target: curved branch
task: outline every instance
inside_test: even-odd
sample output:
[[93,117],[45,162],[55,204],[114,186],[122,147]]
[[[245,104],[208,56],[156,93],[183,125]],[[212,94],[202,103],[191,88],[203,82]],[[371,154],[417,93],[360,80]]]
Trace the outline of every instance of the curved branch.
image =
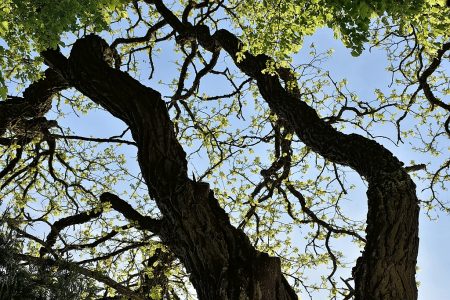
[[41,258],[47,251],[47,248],[51,248],[55,244],[60,231],[67,227],[74,225],[82,224],[87,222],[100,216],[102,212],[101,208],[97,208],[92,210],[83,212],[69,217],[62,218],[57,221],[51,226],[51,230],[47,237],[45,243],[48,247],[42,247],[40,250],[40,254]]
[[16,124],[23,122],[29,119],[38,119],[44,116],[51,108],[51,98],[57,93],[69,87],[68,83],[65,79],[52,69],[47,69],[44,73],[44,77],[41,79],[31,84],[23,93],[23,97],[15,97],[9,96],[6,101],[0,102],[0,137],[4,134],[7,129],[9,129]]
[[152,36],[153,35],[160,29],[164,27],[167,23],[165,20],[161,20],[149,28],[144,36],[140,37],[119,38],[115,39],[112,43],[110,47],[113,48],[120,44],[141,43],[149,41]]
[[116,195],[107,192],[100,195],[100,200],[103,204],[104,202],[110,203],[113,209],[121,213],[127,219],[137,223],[138,227],[142,229],[151,231],[156,234],[160,233],[163,221],[161,220],[154,219],[150,217],[142,215],[137,211],[129,204],[125,201],[120,198]]
[[13,254],[16,258],[37,265],[55,265],[61,268],[79,273],[88,277],[96,280],[103,283],[108,286],[114,289],[123,295],[131,299],[136,300],[146,300],[147,298],[139,293],[129,289],[128,287],[124,286],[107,276],[97,271],[93,271],[70,262],[61,260],[56,260],[45,258],[35,257],[30,255],[22,254]]
[[422,88],[427,99],[431,104],[433,109],[435,105],[436,105],[450,112],[450,104],[447,104],[436,98],[434,94],[431,90],[431,88],[428,83],[428,79],[436,70],[440,65],[443,57],[446,51],[450,50],[450,42],[443,44],[442,48],[438,50],[436,56],[428,67],[418,78],[420,84],[419,88]]

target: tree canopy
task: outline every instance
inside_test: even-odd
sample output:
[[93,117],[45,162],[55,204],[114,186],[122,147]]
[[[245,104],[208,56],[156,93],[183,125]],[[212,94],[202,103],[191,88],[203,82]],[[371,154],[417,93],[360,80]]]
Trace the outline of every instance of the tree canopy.
[[[419,208],[429,215],[450,211],[448,200],[450,117],[448,63],[450,48],[450,9],[443,0],[390,1],[319,0],[307,1],[245,0],[241,1],[83,0],[3,0],[0,6],[0,204],[2,210],[0,256],[0,298],[72,299],[297,299],[298,295],[336,299],[417,299],[416,269],[419,240]],[[330,28],[355,57],[373,48],[385,54],[390,85],[376,88],[371,101],[355,93],[345,78],[336,78],[322,63],[334,59],[332,51],[321,52],[318,47],[305,45],[303,40],[323,28]],[[417,152],[418,161],[393,156],[398,146]],[[367,218],[360,219],[351,211],[354,205],[367,206]],[[356,261],[346,251],[351,247],[362,254]],[[319,278],[308,278],[310,274],[320,273]]]

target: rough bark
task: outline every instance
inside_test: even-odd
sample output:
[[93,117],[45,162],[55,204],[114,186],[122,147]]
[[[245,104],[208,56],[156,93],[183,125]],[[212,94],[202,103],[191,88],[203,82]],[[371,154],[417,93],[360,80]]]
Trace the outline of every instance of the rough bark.
[[256,80],[261,94],[273,112],[290,124],[298,136],[306,145],[329,161],[351,167],[367,180],[368,184],[367,240],[364,251],[353,270],[355,282],[355,299],[417,299],[417,290],[415,278],[415,270],[419,245],[418,230],[419,207],[414,184],[398,159],[380,144],[356,134],[343,134],[319,118],[316,112],[303,101],[283,88],[278,77],[262,73],[270,57],[263,55],[255,56],[247,52],[244,59],[238,62],[237,57],[241,44],[235,36],[226,30],[220,30],[211,36],[203,26],[196,36],[203,44],[216,50],[218,45],[228,52],[240,69],[246,74]]
[[51,109],[52,103],[52,98],[56,93],[69,87],[68,83],[57,73],[50,69],[49,69],[44,72],[44,77],[31,85],[24,91],[23,98],[19,97],[9,97],[6,101],[0,102],[0,137],[4,134],[7,129],[18,129],[22,131],[27,130],[31,130],[31,126],[34,120],[34,125],[38,125],[44,121],[43,116]]
[[125,73],[110,67],[105,60],[109,50],[108,45],[97,36],[89,36],[75,42],[69,60],[56,51],[48,51],[43,54],[47,64],[61,75],[78,90],[106,109],[112,114],[126,123],[130,128],[134,139],[138,146],[138,159],[144,179],[164,218],[159,235],[181,261],[191,275],[191,280],[200,299],[297,299],[296,295],[281,273],[280,260],[255,250],[244,233],[231,225],[227,215],[219,205],[212,191],[197,193],[199,189],[204,190],[205,183],[191,181],[187,175],[186,155],[176,138],[165,104],[158,92],[141,84]]
[[256,80],[260,93],[271,109],[280,118],[285,120],[294,130],[296,134],[306,145],[329,161],[351,167],[368,181],[367,241],[364,251],[353,270],[355,285],[354,297],[358,300],[363,299],[417,299],[417,288],[415,278],[415,272],[418,250],[418,229],[419,207],[414,184],[401,163],[392,153],[376,142],[356,134],[344,135],[319,118],[315,110],[295,94],[289,92],[281,86],[280,77],[263,72],[271,58],[266,55],[253,55],[246,51],[239,61],[236,56],[242,49],[242,42],[229,31],[221,29],[211,35],[208,27],[203,25],[193,26],[188,23],[182,23],[164,4],[161,0],[150,1],[163,17],[181,37],[179,40],[196,39],[203,48],[214,53],[222,48],[230,55],[239,69],[250,77]]

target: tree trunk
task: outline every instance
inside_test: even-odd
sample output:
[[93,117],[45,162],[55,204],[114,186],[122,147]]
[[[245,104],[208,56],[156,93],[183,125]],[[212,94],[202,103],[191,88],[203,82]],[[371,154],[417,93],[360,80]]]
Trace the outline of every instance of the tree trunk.
[[353,270],[353,276],[355,280],[355,300],[394,299],[417,299],[417,289],[415,278],[416,259],[419,241],[418,236],[418,217],[419,209],[417,205],[411,205],[418,202],[415,193],[415,185],[406,173],[399,171],[371,179],[367,193],[369,206],[367,221],[367,242],[363,255],[358,260]]
[[186,156],[176,137],[164,102],[158,92],[142,85],[127,74],[111,67],[104,61],[109,52],[108,44],[96,36],[89,36],[75,42],[69,60],[56,51],[48,51],[43,54],[47,64],[61,75],[78,90],[122,120],[130,127],[134,139],[138,146],[138,159],[143,176],[148,186],[150,195],[154,198],[163,216],[163,224],[160,237],[184,264],[200,299],[227,299],[272,300],[297,299],[296,295],[281,273],[280,260],[257,251],[252,245],[245,234],[231,225],[227,215],[220,206],[206,183],[193,181],[188,178]]
[[[414,184],[399,160],[380,144],[356,134],[347,135],[339,132],[319,118],[316,112],[303,101],[283,88],[279,77],[262,73],[270,59],[267,55],[254,56],[246,51],[244,59],[238,62],[237,56],[241,43],[234,35],[225,30],[219,30],[212,37],[203,28],[198,36],[205,45],[219,45],[228,52],[242,71],[256,80],[261,94],[272,110],[280,118],[288,122],[302,141],[314,151],[330,161],[351,167],[367,180],[369,186],[367,193],[368,197],[367,234],[365,248],[353,271],[355,283],[355,299],[373,300],[377,299],[382,300],[398,299],[411,300],[417,299],[417,288],[415,278],[415,270],[419,244],[418,231],[419,207]],[[214,39],[215,43],[211,43],[210,39]]]
[[[244,51],[238,60],[238,55],[243,47],[242,43],[235,35],[224,29],[218,30],[212,36],[208,27],[204,25],[193,26],[182,22],[167,8],[161,0],[153,0],[152,3],[163,17],[185,40],[196,39],[203,48],[211,52],[217,52],[222,48],[231,56],[238,68],[247,75],[256,80],[260,93],[273,112],[291,126],[303,143],[329,161],[351,167],[367,180],[369,186],[368,191],[367,242],[363,253],[354,269],[356,299],[378,299],[383,300],[396,299],[417,300],[417,289],[415,279],[415,269],[418,250],[418,229],[419,207],[414,184],[404,169],[403,164],[386,149],[374,141],[355,134],[347,135],[337,131],[329,124],[320,119],[315,110],[307,105],[296,93],[291,93],[282,87],[279,76],[263,72],[271,58],[263,53],[256,56]],[[291,70],[277,70],[281,73]],[[284,77],[294,77],[290,74]]]

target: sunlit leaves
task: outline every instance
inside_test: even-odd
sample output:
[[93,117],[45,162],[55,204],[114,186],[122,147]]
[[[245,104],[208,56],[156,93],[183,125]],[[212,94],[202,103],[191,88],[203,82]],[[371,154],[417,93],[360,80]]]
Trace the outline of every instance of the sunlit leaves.
[[232,18],[243,33],[242,37],[246,43],[246,47],[255,53],[271,53],[281,61],[289,61],[292,53],[296,53],[302,45],[303,38],[312,34],[318,29],[326,26],[334,29],[336,36],[342,40],[345,45],[351,48],[352,54],[356,56],[362,52],[370,34],[370,23],[374,18],[379,17],[386,22],[392,22],[399,25],[402,32],[410,31],[412,26],[419,28],[417,35],[422,44],[431,53],[436,50],[439,44],[448,39],[449,18],[448,10],[443,1],[426,1],[420,0],[403,2],[395,1],[355,1],[351,0],[331,1],[322,0],[310,1],[282,1],[268,0],[258,1],[248,0],[234,3],[239,14],[233,14]]
[[64,45],[60,38],[64,32],[71,32],[75,33],[80,30],[87,32],[108,29],[114,15],[116,11],[123,13],[128,2],[121,0],[108,1],[76,0],[52,1],[31,1],[7,0],[0,3],[0,69],[5,70],[0,76],[0,98],[4,98],[5,91],[2,85],[3,80],[17,76],[23,81],[37,79],[38,70],[42,61],[37,58],[37,53],[46,49]]

